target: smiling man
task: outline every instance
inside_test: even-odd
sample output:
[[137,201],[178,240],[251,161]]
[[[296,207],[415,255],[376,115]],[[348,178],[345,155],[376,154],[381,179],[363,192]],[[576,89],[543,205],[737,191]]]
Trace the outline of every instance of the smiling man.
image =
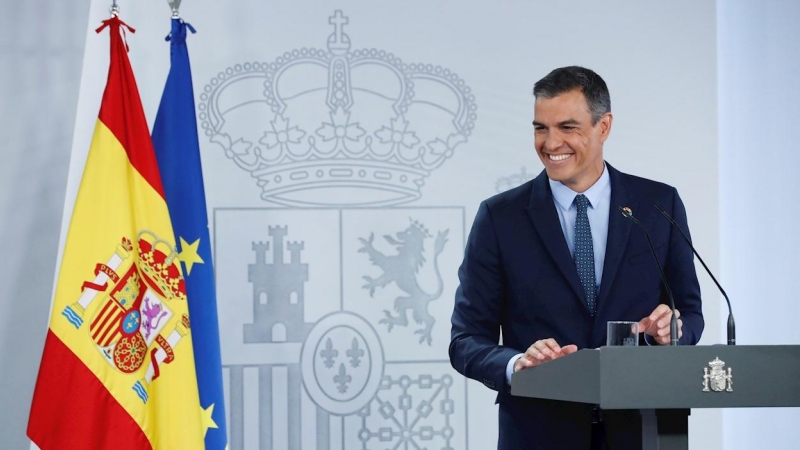
[[631,230],[631,222],[617,212],[619,207],[629,207],[649,231],[675,299],[681,345],[696,345],[704,328],[699,287],[690,248],[654,208],[656,203],[672,215],[684,231],[688,231],[685,208],[676,190],[668,185],[619,172],[604,161],[603,146],[610,134],[613,122],[607,85],[597,73],[583,67],[565,67],[554,70],[534,85],[534,145],[545,169],[535,180],[481,202],[465,250],[452,318],[450,357],[454,369],[498,392],[499,414],[499,450],[544,449],[641,449],[639,413],[601,411],[593,406],[514,397],[510,395],[511,375],[586,348],[596,348],[606,343],[606,322],[613,320],[639,321],[644,345],[668,345],[671,313],[658,270],[641,230]]

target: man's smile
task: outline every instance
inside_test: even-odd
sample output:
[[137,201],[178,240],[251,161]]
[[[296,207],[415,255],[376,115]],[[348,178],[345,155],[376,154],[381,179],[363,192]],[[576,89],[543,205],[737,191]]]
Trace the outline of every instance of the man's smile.
[[563,161],[569,158],[575,154],[548,154],[548,158],[550,161],[554,161],[558,162],[559,161]]

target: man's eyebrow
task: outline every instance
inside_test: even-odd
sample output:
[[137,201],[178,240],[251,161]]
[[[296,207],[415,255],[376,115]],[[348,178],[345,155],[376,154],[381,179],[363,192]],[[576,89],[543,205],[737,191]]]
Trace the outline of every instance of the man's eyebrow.
[[[574,119],[568,119],[558,123],[557,126],[561,127],[565,126],[574,125],[580,125],[580,122]],[[532,121],[533,126],[538,126],[545,127],[546,129],[546,125],[543,124],[534,120]]]

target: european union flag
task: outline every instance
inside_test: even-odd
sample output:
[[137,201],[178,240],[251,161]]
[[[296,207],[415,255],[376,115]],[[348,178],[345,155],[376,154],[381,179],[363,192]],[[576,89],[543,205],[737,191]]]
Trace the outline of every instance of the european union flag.
[[177,18],[173,18],[171,34],[166,38],[171,42],[171,66],[152,133],[152,139],[162,178],[162,182],[179,252],[179,258],[183,263],[194,348],[197,381],[205,428],[206,449],[225,449],[227,440],[216,297],[208,227],[208,221],[199,148],[191,72],[186,42],[187,30],[195,31],[190,25]]

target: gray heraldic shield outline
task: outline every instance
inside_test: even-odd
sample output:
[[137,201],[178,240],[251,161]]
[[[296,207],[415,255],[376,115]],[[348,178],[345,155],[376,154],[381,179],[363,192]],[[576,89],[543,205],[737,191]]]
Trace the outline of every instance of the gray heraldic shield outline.
[[198,105],[201,127],[211,143],[255,180],[268,207],[214,206],[213,224],[224,376],[231,449],[467,449],[467,382],[452,370],[446,356],[456,271],[462,257],[465,234],[464,208],[460,206],[438,207],[407,205],[421,197],[426,178],[468,140],[476,118],[475,99],[462,79],[447,69],[427,64],[406,64],[393,54],[374,49],[353,50],[344,28],[350,20],[337,10],[328,20],[333,29],[325,50],[305,48],[285,52],[271,63],[242,63],[226,68],[203,88]]

